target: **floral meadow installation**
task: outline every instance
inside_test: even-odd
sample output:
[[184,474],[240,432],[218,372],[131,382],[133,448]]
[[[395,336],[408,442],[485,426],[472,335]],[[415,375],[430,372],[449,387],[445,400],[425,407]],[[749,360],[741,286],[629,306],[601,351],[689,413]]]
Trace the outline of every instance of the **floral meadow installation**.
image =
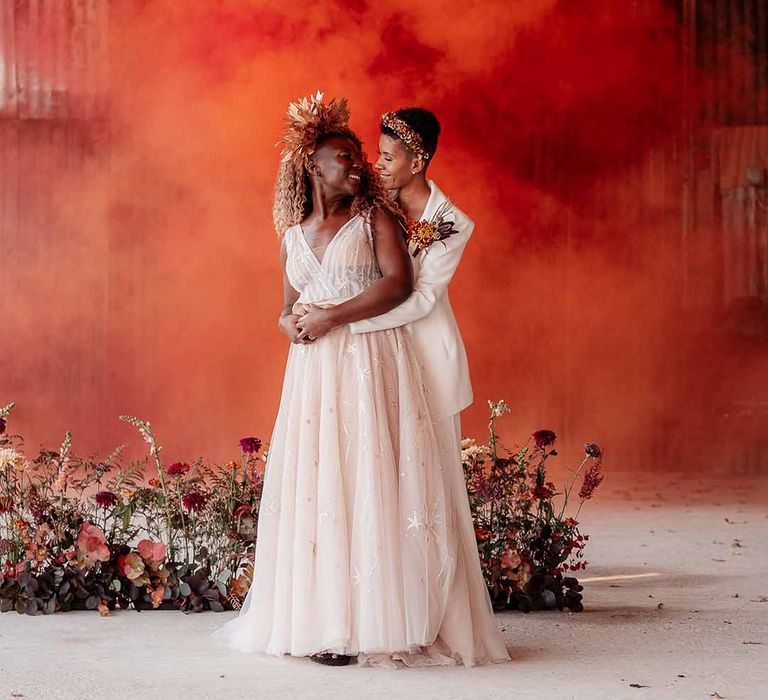
[[[495,608],[520,610],[563,609],[579,612],[583,610],[582,587],[574,574],[588,567],[583,553],[589,536],[580,532],[577,518],[584,503],[592,498],[603,479],[601,448],[595,443],[585,444],[583,460],[560,493],[546,475],[547,461],[557,456],[555,432],[544,429],[535,431],[525,444],[502,455],[501,442],[496,430],[496,421],[511,410],[504,401],[489,402],[488,444],[477,444],[474,439],[462,440],[462,459],[482,570]],[[567,512],[574,499],[573,491],[580,478],[578,505],[573,516]]]
[[[0,611],[34,615],[88,608],[107,616],[115,609],[144,610],[174,608],[187,612],[239,610],[250,586],[264,471],[268,456],[259,437],[243,437],[239,442],[239,458],[221,465],[197,461],[165,463],[150,423],[128,415],[120,418],[136,428],[148,446],[148,456],[125,465],[122,446],[103,459],[78,457],[73,452],[70,432],[56,451],[41,449],[33,459],[26,455],[23,438],[10,432],[11,403],[0,409]],[[490,402],[489,439],[487,446],[470,439],[462,441],[462,457],[483,573],[496,608],[582,610],[581,587],[573,574],[587,566],[582,554],[588,537],[578,531],[578,511],[602,481],[602,455],[598,445],[587,443],[584,460],[560,494],[546,478],[545,462],[556,454],[554,432],[538,430],[523,447],[502,457],[494,422],[510,409],[502,402]],[[579,476],[578,508],[573,518],[564,514]],[[563,501],[559,510],[554,503],[558,497]]]

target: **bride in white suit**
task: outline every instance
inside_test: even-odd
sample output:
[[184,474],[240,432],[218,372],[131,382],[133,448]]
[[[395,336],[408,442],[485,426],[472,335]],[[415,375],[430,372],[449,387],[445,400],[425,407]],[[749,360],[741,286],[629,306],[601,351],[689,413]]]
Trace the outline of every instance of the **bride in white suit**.
[[482,577],[463,475],[460,450],[460,411],[472,403],[473,397],[466,352],[449,300],[448,289],[474,227],[473,221],[449,200],[435,182],[426,178],[427,167],[435,154],[441,126],[432,112],[419,108],[407,108],[382,115],[376,169],[385,188],[396,191],[398,203],[409,221],[409,243],[414,269],[414,290],[405,302],[387,313],[350,324],[353,335],[406,326],[409,330],[419,362],[435,433],[442,456],[444,478],[460,525],[456,572],[449,605],[452,616],[474,620],[473,626],[488,638],[498,634],[492,617],[490,600]]

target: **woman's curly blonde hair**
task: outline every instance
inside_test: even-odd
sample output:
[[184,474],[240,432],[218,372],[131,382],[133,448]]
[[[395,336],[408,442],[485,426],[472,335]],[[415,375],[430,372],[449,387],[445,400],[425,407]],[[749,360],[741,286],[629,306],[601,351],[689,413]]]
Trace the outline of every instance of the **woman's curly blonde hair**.
[[[320,141],[331,136],[341,136],[349,139],[361,148],[361,140],[348,126],[349,113],[345,99],[333,100],[327,105],[322,102],[323,94],[319,92],[315,95],[290,104],[288,112],[288,127],[282,141],[284,147],[276,181],[273,214],[274,227],[281,237],[288,228],[298,224],[308,216],[312,208],[311,182],[307,166]],[[370,221],[376,211],[382,210],[390,213],[404,225],[405,217],[394,200],[382,188],[371,164],[362,152],[363,166],[360,190],[352,202],[351,215],[362,215]]]

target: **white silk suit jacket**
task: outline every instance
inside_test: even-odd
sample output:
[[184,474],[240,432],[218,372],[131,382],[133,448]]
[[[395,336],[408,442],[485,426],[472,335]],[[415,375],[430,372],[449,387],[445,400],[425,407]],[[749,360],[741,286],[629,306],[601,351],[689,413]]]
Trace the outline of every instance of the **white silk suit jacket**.
[[[445,217],[446,221],[453,220],[456,233],[442,241],[434,242],[413,259],[414,277],[414,291],[403,304],[382,315],[350,324],[352,334],[389,329],[409,324],[416,351],[420,360],[425,388],[433,419],[442,419],[458,413],[472,403],[473,395],[466,352],[449,300],[447,288],[457,268],[466,245],[474,229],[474,222],[452,204]],[[421,219],[431,220],[438,208],[450,201],[433,181],[428,180],[431,193]]]

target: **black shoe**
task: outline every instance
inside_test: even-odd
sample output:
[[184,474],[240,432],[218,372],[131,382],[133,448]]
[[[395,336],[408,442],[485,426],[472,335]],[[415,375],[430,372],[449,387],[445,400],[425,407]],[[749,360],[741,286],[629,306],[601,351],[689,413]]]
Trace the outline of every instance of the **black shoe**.
[[312,661],[320,664],[332,666],[345,666],[349,664],[352,658],[351,656],[333,653],[317,653],[319,654],[314,654],[309,657]]

